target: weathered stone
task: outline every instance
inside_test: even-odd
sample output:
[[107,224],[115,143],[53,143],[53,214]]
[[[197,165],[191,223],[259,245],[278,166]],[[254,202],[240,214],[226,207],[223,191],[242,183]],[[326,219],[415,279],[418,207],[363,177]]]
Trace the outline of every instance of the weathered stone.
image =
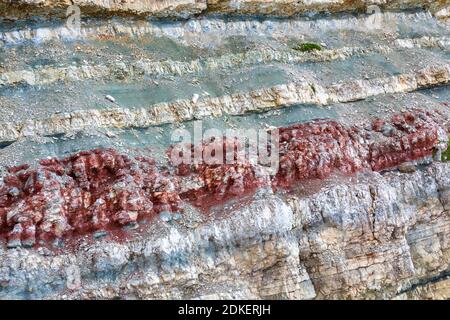
[[[0,299],[12,299],[449,299],[450,231],[450,167],[443,154],[448,147],[449,125],[448,1],[414,0],[401,1],[181,0],[154,1],[56,0],[1,0],[0,53]],[[166,160],[175,147],[169,137],[174,128],[192,129],[190,120],[202,120],[209,129],[251,128],[279,132],[280,148],[269,148],[280,160],[274,172],[253,161],[176,164]],[[217,134],[213,139],[188,143],[186,150],[204,153],[228,146]],[[292,49],[307,43],[322,50],[300,52]],[[82,24],[77,28],[78,8]]]

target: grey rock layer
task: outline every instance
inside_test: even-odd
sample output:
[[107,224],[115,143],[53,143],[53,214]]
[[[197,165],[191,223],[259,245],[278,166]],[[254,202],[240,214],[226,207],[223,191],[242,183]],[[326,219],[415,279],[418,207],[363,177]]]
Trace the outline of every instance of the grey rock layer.
[[224,115],[240,115],[251,112],[260,112],[298,104],[307,104],[328,105],[332,103],[357,101],[381,94],[409,92],[430,87],[447,84],[450,80],[450,65],[444,64],[429,67],[408,73],[388,77],[363,80],[353,80],[328,86],[323,86],[318,83],[309,82],[291,83],[253,91],[217,97],[203,97],[198,99],[180,100],[168,103],[161,103],[142,108],[130,109],[117,107],[103,110],[83,110],[60,114],[55,114],[46,119],[29,120],[23,123],[6,122],[0,124],[0,141],[14,141],[22,137],[37,135],[43,135],[62,134],[90,127],[97,128],[113,128],[145,127],[156,125]]
[[33,250],[21,249],[6,250],[0,254],[0,298],[113,298],[119,296],[126,299],[137,298],[271,298],[294,299],[349,298],[449,298],[448,281],[450,258],[450,164],[435,163],[413,173],[362,174],[352,181],[331,182],[312,195],[291,194],[287,196],[263,191],[252,200],[224,208],[229,214],[211,218],[201,217],[196,224],[187,223],[188,213],[180,222],[175,224],[157,220],[151,225],[148,235],[121,243],[99,240],[93,244],[85,244],[74,252],[55,255],[46,249]]
[[365,12],[374,5],[384,9],[407,9],[425,7],[439,13],[439,17],[449,13],[445,11],[447,0],[434,1],[430,0],[352,0],[348,1],[336,0],[237,0],[165,0],[161,1],[149,0],[128,0],[122,1],[100,0],[20,0],[16,1],[6,0],[0,0],[0,6],[4,16],[9,18],[22,17],[39,13],[45,15],[56,15],[63,16],[67,7],[71,5],[78,5],[86,15],[111,14],[117,14],[138,16],[186,18],[201,13],[228,14],[240,14],[286,16],[291,16],[307,12],[339,12],[359,10]]
[[[96,39],[116,37],[144,38],[148,36],[167,37],[185,42],[186,44],[203,42],[207,39],[226,36],[269,35],[276,38],[278,37],[302,35],[331,33],[336,30],[349,31],[355,31],[367,33],[371,36],[378,34],[395,32],[399,28],[410,28],[416,26],[427,25],[436,21],[435,17],[428,11],[419,10],[411,12],[384,11],[375,15],[348,15],[325,17],[320,17],[308,20],[301,17],[294,17],[289,19],[269,20],[261,20],[254,18],[244,20],[234,19],[227,20],[211,17],[202,17],[164,23],[148,20],[141,20],[137,22],[131,19],[102,19],[93,24],[88,22],[81,25],[79,29],[73,28],[71,24],[39,25],[32,28],[26,27],[12,30],[8,29],[0,31],[0,40],[7,44],[18,44],[28,41],[41,43],[53,40]],[[440,23],[445,26],[448,24],[444,21]]]
[[334,49],[327,49],[315,52],[301,52],[293,50],[279,50],[269,49],[251,50],[245,53],[227,54],[221,56],[198,59],[187,62],[170,60],[162,61],[156,61],[149,59],[143,59],[127,64],[121,61],[107,64],[93,64],[87,63],[80,66],[66,66],[58,67],[48,66],[29,69],[8,71],[0,74],[0,86],[20,84],[35,85],[43,85],[59,81],[78,81],[90,79],[117,79],[121,81],[129,81],[151,76],[197,74],[204,72],[212,72],[218,70],[227,70],[260,64],[276,63],[295,64],[310,62],[323,62],[346,59],[357,56],[367,56],[375,53],[386,54],[400,48],[440,48],[444,50],[450,49],[450,37],[429,37],[425,36],[417,39],[396,39],[392,45],[376,45],[365,47],[345,47]]

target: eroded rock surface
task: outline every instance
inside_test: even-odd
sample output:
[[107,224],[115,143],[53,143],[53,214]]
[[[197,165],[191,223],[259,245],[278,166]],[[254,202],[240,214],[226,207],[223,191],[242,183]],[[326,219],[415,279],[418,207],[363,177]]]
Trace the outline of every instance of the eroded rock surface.
[[161,1],[145,0],[122,1],[98,0],[22,0],[16,1],[2,0],[0,4],[7,17],[21,17],[38,13],[45,14],[61,15],[69,5],[77,5],[86,13],[91,15],[108,14],[124,14],[132,16],[147,16],[160,18],[173,17],[180,17],[185,18],[199,13],[232,14],[255,14],[279,16],[292,16],[298,14],[310,12],[330,12],[334,13],[359,10],[364,12],[372,5],[376,5],[386,9],[408,9],[422,7],[426,7],[436,12],[441,16],[445,14],[446,0],[433,1],[429,0],[397,0],[391,1],[359,0],[346,1],[336,0],[313,0],[305,1],[283,0],[279,1],[267,0],[240,0],[236,1],[222,0],[165,0]]
[[433,298],[445,297],[445,289],[431,293],[434,286],[445,286],[445,281],[439,284],[437,276],[445,280],[448,270],[448,232],[450,225],[447,197],[443,196],[448,188],[448,164],[431,166],[407,176],[396,173],[362,178],[360,183],[345,183],[329,187],[309,197],[267,195],[256,198],[246,205],[230,207],[232,214],[227,217],[210,219],[199,227],[192,229],[160,222],[153,224],[150,234],[145,238],[122,244],[101,240],[76,252],[55,255],[42,250],[15,249],[3,251],[1,258],[3,268],[0,274],[3,285],[2,296],[31,297],[52,296],[53,288],[65,289],[74,285],[77,290],[64,292],[63,298],[111,298],[118,296],[125,298],[280,298],[300,299],[323,298],[392,298],[403,295],[420,297],[420,292]]
[[[36,0],[0,1],[0,247],[0,298],[111,299],[450,299],[450,173],[449,156],[450,83],[448,1],[409,0],[405,1],[176,0],[158,1]],[[199,121],[206,130],[255,129],[276,135],[278,146],[262,144],[278,161],[274,173],[267,165],[239,156],[247,144],[219,135],[179,146],[173,138],[175,130],[195,131]],[[79,30],[70,30],[65,19],[69,4],[80,7],[81,21]],[[175,155],[193,161],[195,154],[210,155],[213,162],[176,163]]]
[[135,159],[119,154],[112,150],[95,150],[88,152],[83,152],[60,161],[56,159],[41,161],[41,165],[36,170],[27,170],[26,166],[10,169],[11,175],[4,177],[1,188],[1,221],[13,228],[8,234],[8,246],[13,247],[22,244],[32,246],[36,241],[36,235],[43,240],[62,237],[72,233],[91,232],[104,229],[114,224],[125,225],[135,222],[144,215],[150,216],[165,211],[176,211],[180,201],[174,183],[158,171],[151,159],[141,158]]

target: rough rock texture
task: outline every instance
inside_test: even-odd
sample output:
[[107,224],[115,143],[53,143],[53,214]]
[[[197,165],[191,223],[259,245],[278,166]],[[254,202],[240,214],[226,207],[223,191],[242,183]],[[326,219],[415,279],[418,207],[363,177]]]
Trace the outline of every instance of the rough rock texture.
[[83,152],[60,161],[55,159],[41,161],[41,165],[36,170],[27,170],[27,165],[10,169],[11,175],[5,176],[0,186],[0,227],[9,226],[13,229],[8,234],[8,246],[34,245],[37,237],[44,240],[66,236],[70,233],[78,234],[107,228],[114,224],[125,225],[137,221],[139,217],[147,216],[164,211],[178,211],[179,199],[173,182],[158,172],[152,160],[144,158],[134,159],[118,154],[112,150],[94,150],[90,152]]
[[[253,298],[258,299],[450,299],[450,165],[448,161],[450,105],[449,23],[448,0],[364,1],[317,0],[303,1],[279,0],[198,1],[0,0],[0,298],[105,299]],[[196,130],[198,121],[207,129],[220,130],[214,139],[187,144],[184,151],[208,153],[230,145],[228,139],[220,140],[223,130],[239,128],[279,133],[279,148],[267,147],[279,156],[278,171],[271,175],[268,167],[250,160],[237,163],[175,163],[167,159],[175,149],[174,129]],[[65,12],[71,3],[80,7],[81,28],[71,28]],[[298,51],[309,42],[317,51]]]
[[333,0],[311,0],[307,1],[287,0],[240,0],[236,1],[224,0],[165,0],[161,1],[149,0],[128,0],[119,2],[108,0],[21,0],[17,1],[3,0],[0,3],[0,9],[7,11],[3,14],[8,18],[15,17],[22,17],[38,13],[49,15],[63,15],[68,5],[76,5],[80,7],[84,14],[120,14],[155,17],[159,18],[166,17],[180,17],[185,18],[200,13],[241,14],[256,14],[280,16],[291,16],[307,12],[338,12],[358,10],[364,12],[374,4],[384,9],[408,9],[422,7],[427,7],[443,16],[446,0],[433,1],[429,0],[393,0],[389,1],[367,0],[353,0],[349,1]]
[[332,103],[356,101],[380,94],[391,93],[408,92],[449,83],[450,79],[450,64],[433,66],[414,72],[383,78],[356,80],[335,84],[325,87],[318,83],[290,83],[248,92],[218,97],[203,97],[199,99],[180,100],[170,103],[162,103],[142,108],[134,109],[114,107],[103,110],[94,109],[77,111],[71,113],[55,114],[46,119],[28,120],[24,123],[6,122],[0,128],[0,141],[13,141],[25,136],[62,134],[92,126],[101,127],[146,127],[152,125],[157,125],[224,115],[239,115],[251,112],[260,112],[297,104],[309,104],[328,105]]
[[[366,129],[355,127],[347,128],[339,123],[322,121],[310,124],[303,124],[280,129],[280,166],[274,184],[278,186],[287,186],[297,180],[328,177],[332,171],[337,171],[349,174],[368,168],[374,171],[379,171],[395,167],[405,162],[416,160],[432,155],[440,141],[447,141],[447,128],[439,126],[431,117],[439,118],[438,114],[427,113],[417,110],[417,112],[394,115],[390,123],[380,120],[375,120],[372,125],[372,129],[376,132],[381,133],[381,137]],[[444,149],[448,146],[444,144]]]
[[256,198],[244,206],[237,205],[228,209],[233,211],[232,215],[203,222],[201,226],[186,229],[177,223],[155,222],[146,238],[121,244],[103,240],[75,252],[55,255],[43,249],[37,250],[12,249],[2,252],[0,277],[2,285],[1,297],[112,298],[119,296],[123,298],[274,298],[297,299],[326,298],[393,298],[401,296],[441,298],[448,298],[445,281],[439,282],[448,275],[449,255],[449,230],[450,226],[448,189],[450,173],[448,164],[436,164],[407,175],[392,173],[360,177],[360,181],[326,187],[312,196],[291,195],[286,198],[267,194]]
[[258,13],[263,14],[280,15],[291,16],[302,12],[315,11],[324,12],[322,11],[333,12],[352,11],[359,10],[364,12],[372,5],[376,5],[388,9],[401,9],[414,8],[424,6],[440,8],[444,7],[445,1],[423,1],[419,0],[393,1],[359,0],[344,1],[338,0],[315,0],[309,1],[305,0],[301,1],[290,0],[282,1],[260,0],[227,1],[217,0],[210,0],[207,7],[216,12],[252,14]]
[[[191,201],[198,206],[203,207],[207,207],[215,203],[224,201],[230,198],[241,196],[252,191],[263,185],[270,185],[270,181],[263,178],[263,173],[259,166],[251,162],[246,157],[239,157],[240,152],[245,151],[245,146],[234,139],[228,139],[225,137],[215,137],[211,140],[198,145],[191,144],[186,146],[181,145],[171,146],[167,152],[171,162],[177,159],[180,163],[175,166],[175,175],[183,178],[184,180],[197,182],[193,187],[180,190],[180,196]],[[200,155],[202,159],[195,161],[195,155]],[[191,154],[187,157],[183,157],[186,150]],[[177,157],[181,155],[181,159]]]
[[[121,226],[136,222],[141,217],[163,212],[175,212],[181,210],[180,197],[192,201],[198,206],[207,207],[213,201],[221,201],[243,195],[261,186],[292,187],[295,182],[316,178],[325,179],[335,172],[350,174],[366,169],[379,171],[392,168],[409,161],[419,160],[432,155],[434,151],[447,149],[447,144],[440,145],[442,141],[447,141],[450,128],[442,114],[416,110],[415,112],[394,115],[390,123],[378,119],[373,122],[371,128],[346,127],[335,122],[318,121],[279,129],[280,150],[274,149],[270,152],[279,152],[279,167],[273,181],[263,178],[263,171],[259,166],[238,157],[245,145],[217,137],[199,146],[193,145],[188,146],[191,155],[176,167],[176,174],[160,173],[151,159],[140,157],[134,159],[111,150],[95,150],[82,152],[61,160],[56,159],[42,160],[35,170],[26,165],[10,168],[9,173],[0,182],[0,228],[9,227],[8,247],[35,245],[36,237],[45,240],[70,236],[69,232],[77,234],[100,230],[116,225]],[[182,176],[193,181],[198,180],[200,188],[180,188],[177,176]],[[172,147],[167,152],[172,161],[176,153],[182,156],[184,151]],[[202,160],[198,164],[193,161],[196,153],[202,155]],[[222,156],[207,158],[219,151]],[[375,132],[381,133],[383,137],[373,137]]]
[[2,73],[0,77],[0,86],[5,86],[17,84],[38,85],[43,85],[59,81],[77,81],[91,79],[108,79],[115,78],[122,81],[141,79],[150,76],[197,74],[219,70],[225,70],[239,67],[250,66],[260,63],[279,63],[293,64],[309,62],[322,62],[347,59],[357,56],[365,56],[376,53],[386,53],[391,52],[396,48],[450,48],[450,37],[439,38],[426,36],[418,39],[397,39],[392,46],[378,45],[371,47],[348,47],[310,52],[301,52],[293,50],[276,50],[272,49],[258,50],[252,50],[244,53],[228,54],[218,57],[213,57],[186,62],[170,60],[160,62],[149,59],[143,59],[139,61],[134,61],[128,65],[122,62],[103,64],[85,64],[81,66],[66,66],[57,68],[49,67],[40,67],[29,70],[14,70]]
[[77,0],[73,1],[67,0],[22,0],[18,1],[2,0],[0,3],[0,8],[6,11],[5,16],[9,18],[18,17],[22,17],[39,13],[47,15],[54,15],[65,16],[67,8],[71,5],[79,6],[84,14],[104,14],[102,15],[122,14],[142,16],[163,17],[187,17],[201,12],[206,9],[206,0],[165,0],[161,1],[147,0],[121,1],[99,0]]

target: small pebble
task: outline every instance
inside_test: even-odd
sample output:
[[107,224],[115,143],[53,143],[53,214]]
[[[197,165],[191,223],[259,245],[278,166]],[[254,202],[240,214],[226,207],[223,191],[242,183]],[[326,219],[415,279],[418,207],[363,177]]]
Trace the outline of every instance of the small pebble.
[[99,239],[104,237],[107,236],[107,232],[102,230],[103,231],[98,231],[93,234],[94,239]]
[[170,212],[164,211],[162,212],[161,212],[159,216],[162,221],[167,222],[171,220],[172,220],[172,216],[171,216]]
[[105,98],[111,102],[115,103],[115,98],[110,95],[106,95]]
[[382,134],[387,137],[391,137],[394,133],[394,128],[390,126],[386,125],[385,125],[380,129],[382,130]]
[[7,247],[8,249],[12,249],[14,248],[21,247],[21,241],[19,240],[10,240],[9,242],[8,240]]
[[45,256],[51,256],[53,254],[52,251],[47,248],[43,247],[41,247],[37,249],[37,252],[42,255]]
[[26,248],[30,248],[34,246],[35,244],[35,239],[29,239],[22,241],[22,246]]
[[58,248],[62,248],[64,246],[64,242],[63,239],[59,238],[55,239],[53,242],[53,246]]
[[405,164],[401,164],[398,168],[401,173],[414,173],[417,169],[415,165],[411,163],[403,163]]
[[130,223],[126,225],[123,227],[121,228],[125,231],[128,231],[137,229],[139,226],[140,225],[136,222],[130,222]]
[[198,94],[194,94],[192,98],[192,102],[195,104],[198,100],[199,99],[199,95]]

